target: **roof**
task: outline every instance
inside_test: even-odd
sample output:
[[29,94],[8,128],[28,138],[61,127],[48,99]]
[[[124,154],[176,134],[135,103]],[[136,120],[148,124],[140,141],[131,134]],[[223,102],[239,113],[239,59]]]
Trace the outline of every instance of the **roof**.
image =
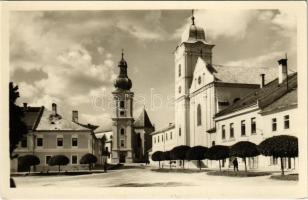
[[146,128],[144,127],[148,128],[153,127],[153,126],[145,109],[142,109],[141,113],[140,113],[138,118],[135,120],[134,124],[134,128]]
[[215,81],[218,82],[232,83],[251,84],[260,84],[260,74],[266,74],[265,77],[265,82],[269,82],[277,78],[278,71],[278,67],[269,67],[237,66],[233,66],[217,65],[213,64],[211,65],[207,65],[207,69],[208,68],[210,72],[212,72],[215,77]]
[[264,86],[264,87],[250,93],[246,96],[236,102],[218,113],[214,116],[217,117],[222,116],[248,107],[254,105],[258,105],[261,109],[265,108],[273,103],[283,96],[296,88],[297,88],[297,73],[292,74],[288,76],[288,82],[286,78],[280,85],[277,78],[272,81]]
[[113,140],[112,139],[113,132],[111,131],[105,131],[107,132],[95,133],[96,138],[101,139],[105,136],[106,140],[106,142]]
[[175,124],[173,123],[169,123],[169,125],[168,126],[158,130],[154,132],[150,133],[150,135],[153,135],[167,131],[171,129],[175,128]]
[[40,107],[32,107],[28,106],[27,108],[24,107],[22,108],[24,112],[24,118],[23,116],[22,121],[24,121],[29,131],[30,130],[35,130],[41,117],[44,110],[44,106]]
[[69,131],[67,130],[80,131],[88,131],[91,129],[82,126],[76,123],[71,121],[64,118],[60,115],[59,114],[53,115],[52,116],[52,112],[50,110],[44,109],[44,111],[36,129],[36,130],[43,131],[48,130],[46,131],[63,130]]
[[277,111],[283,109],[289,108],[293,106],[297,106],[297,88],[294,88],[294,89],[290,91],[277,100],[270,104],[261,111],[261,114],[265,114],[270,112]]

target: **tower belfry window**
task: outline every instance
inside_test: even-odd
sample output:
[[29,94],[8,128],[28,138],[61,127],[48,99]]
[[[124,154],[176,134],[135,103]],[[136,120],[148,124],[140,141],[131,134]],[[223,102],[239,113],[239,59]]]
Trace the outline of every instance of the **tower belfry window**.
[[120,101],[120,108],[124,108],[125,106],[125,102],[124,101]]

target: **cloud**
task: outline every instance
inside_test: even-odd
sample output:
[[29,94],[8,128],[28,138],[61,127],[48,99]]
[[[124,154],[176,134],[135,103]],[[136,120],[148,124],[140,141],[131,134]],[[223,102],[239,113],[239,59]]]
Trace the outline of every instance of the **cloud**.
[[[196,25],[203,27],[205,30],[207,38],[215,39],[219,37],[231,37],[235,39],[240,39],[244,37],[246,33],[249,23],[254,19],[258,12],[257,10],[199,10],[195,12],[195,21]],[[173,37],[179,37],[187,27],[191,25],[191,19],[187,19],[187,24],[177,30],[176,31]]]

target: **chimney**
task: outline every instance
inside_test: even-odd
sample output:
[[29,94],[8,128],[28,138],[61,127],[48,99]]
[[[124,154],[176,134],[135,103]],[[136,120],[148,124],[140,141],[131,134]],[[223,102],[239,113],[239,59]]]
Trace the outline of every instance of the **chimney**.
[[24,110],[26,111],[28,107],[27,104],[28,103],[23,103]]
[[57,115],[57,105],[54,103],[52,103],[52,113],[53,115]]
[[77,110],[73,110],[72,113],[72,121],[76,123],[78,123],[78,111]]
[[263,88],[265,84],[265,74],[260,74],[261,77],[260,88]]
[[287,71],[287,58],[283,59],[278,60],[278,76],[279,84],[281,84],[287,77],[288,76]]

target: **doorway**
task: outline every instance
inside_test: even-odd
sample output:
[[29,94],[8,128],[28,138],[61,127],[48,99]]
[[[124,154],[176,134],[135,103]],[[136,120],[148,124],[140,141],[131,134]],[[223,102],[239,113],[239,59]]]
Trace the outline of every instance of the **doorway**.
[[119,152],[119,162],[121,163],[125,163],[126,161],[126,152]]

